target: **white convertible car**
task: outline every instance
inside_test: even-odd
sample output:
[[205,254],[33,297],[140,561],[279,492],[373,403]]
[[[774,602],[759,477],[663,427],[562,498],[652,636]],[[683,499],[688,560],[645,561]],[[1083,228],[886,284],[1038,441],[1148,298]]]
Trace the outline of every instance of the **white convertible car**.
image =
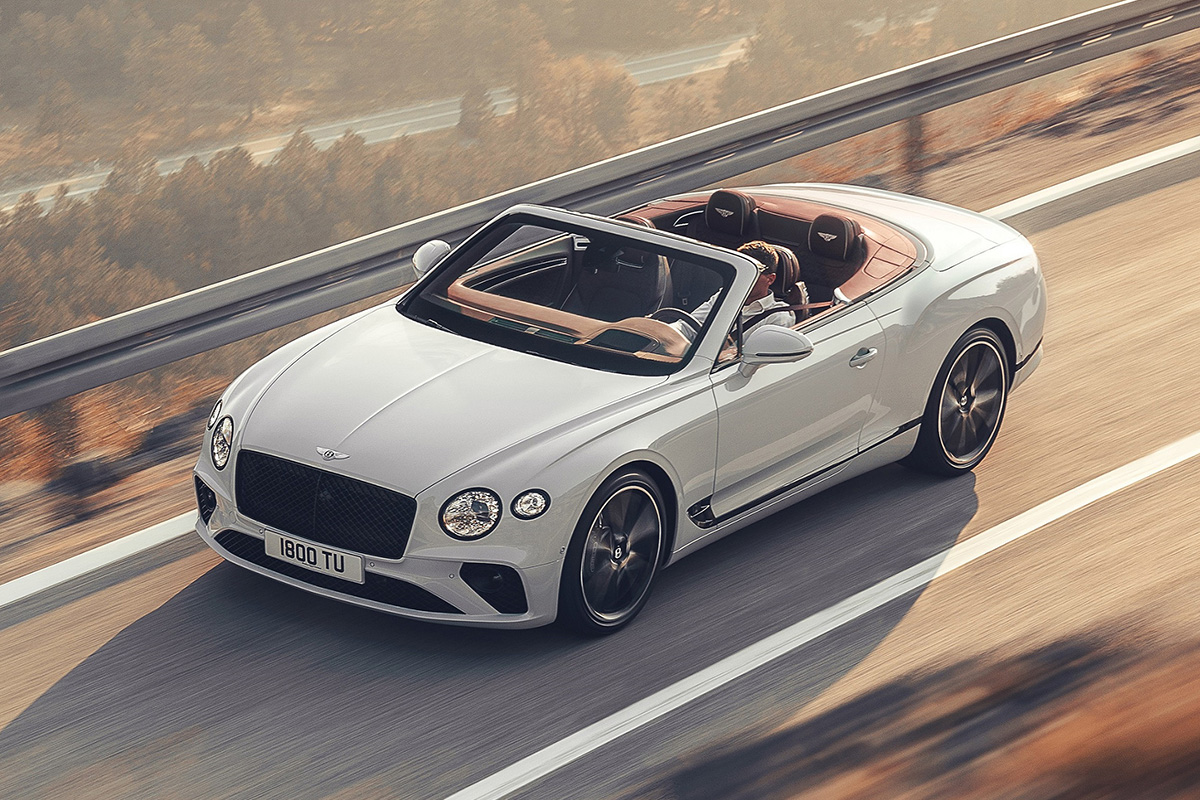
[[[613,219],[527,205],[513,207],[455,248],[431,241],[413,259],[421,279],[398,299],[317,330],[277,350],[234,381],[214,407],[195,474],[200,536],[227,560],[263,575],[331,598],[417,619],[456,624],[527,627],[559,620],[587,633],[610,633],[630,622],[645,605],[658,570],[767,514],[867,470],[896,461],[950,476],[975,468],[995,441],[1011,393],[1039,364],[1046,300],[1038,261],[1027,239],[994,219],[931,201],[866,188],[798,183],[692,194],[660,200]],[[734,250],[752,239],[774,244],[781,264],[768,290],[796,316],[792,326],[763,323],[740,312],[761,274],[758,262]]]

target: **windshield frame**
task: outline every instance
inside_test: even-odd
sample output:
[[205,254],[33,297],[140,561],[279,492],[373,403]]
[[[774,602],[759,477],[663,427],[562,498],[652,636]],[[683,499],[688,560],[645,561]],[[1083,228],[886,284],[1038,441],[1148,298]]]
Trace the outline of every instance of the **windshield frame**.
[[[594,369],[630,375],[668,375],[680,371],[699,357],[710,362],[713,356],[701,354],[710,349],[711,331],[720,327],[722,340],[731,297],[745,295],[757,274],[753,262],[741,254],[666,232],[585,214],[529,205],[518,205],[486,224],[456,247],[396,302],[396,309],[410,320],[450,331],[456,335],[500,347]],[[568,343],[512,330],[445,309],[439,298],[428,299],[425,292],[446,282],[447,272],[457,276],[476,265],[478,260],[521,225],[531,225],[586,237],[594,235],[609,239],[615,237],[671,258],[680,258],[720,272],[724,285],[715,307],[687,352],[677,361],[662,361],[639,358],[624,352]]]

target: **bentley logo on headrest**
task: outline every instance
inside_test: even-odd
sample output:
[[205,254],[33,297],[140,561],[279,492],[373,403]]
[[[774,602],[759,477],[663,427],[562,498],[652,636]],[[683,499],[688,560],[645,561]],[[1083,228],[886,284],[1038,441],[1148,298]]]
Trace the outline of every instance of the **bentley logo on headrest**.
[[318,447],[316,449],[323,460],[340,460],[349,458],[348,454],[341,453],[328,448]]
[[835,234],[824,232],[818,232],[818,236],[820,236],[823,240],[827,242],[835,240],[838,236]]
[[716,212],[723,218],[727,218],[733,215],[735,211],[721,208],[715,208]]

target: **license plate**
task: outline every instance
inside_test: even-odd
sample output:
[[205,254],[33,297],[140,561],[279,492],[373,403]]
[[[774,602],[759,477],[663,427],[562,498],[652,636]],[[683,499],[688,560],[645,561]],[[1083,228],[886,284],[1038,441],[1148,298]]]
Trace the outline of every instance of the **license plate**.
[[268,530],[265,534],[265,554],[283,561],[303,567],[310,570],[360,584],[364,583],[363,559],[359,556],[327,548],[287,537]]

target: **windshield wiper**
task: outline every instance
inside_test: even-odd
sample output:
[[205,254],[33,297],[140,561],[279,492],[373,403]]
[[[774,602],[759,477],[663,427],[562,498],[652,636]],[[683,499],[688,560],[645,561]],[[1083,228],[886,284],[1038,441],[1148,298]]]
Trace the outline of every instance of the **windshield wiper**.
[[423,317],[420,321],[424,323],[446,332],[453,333],[455,332],[443,324],[429,317]]

